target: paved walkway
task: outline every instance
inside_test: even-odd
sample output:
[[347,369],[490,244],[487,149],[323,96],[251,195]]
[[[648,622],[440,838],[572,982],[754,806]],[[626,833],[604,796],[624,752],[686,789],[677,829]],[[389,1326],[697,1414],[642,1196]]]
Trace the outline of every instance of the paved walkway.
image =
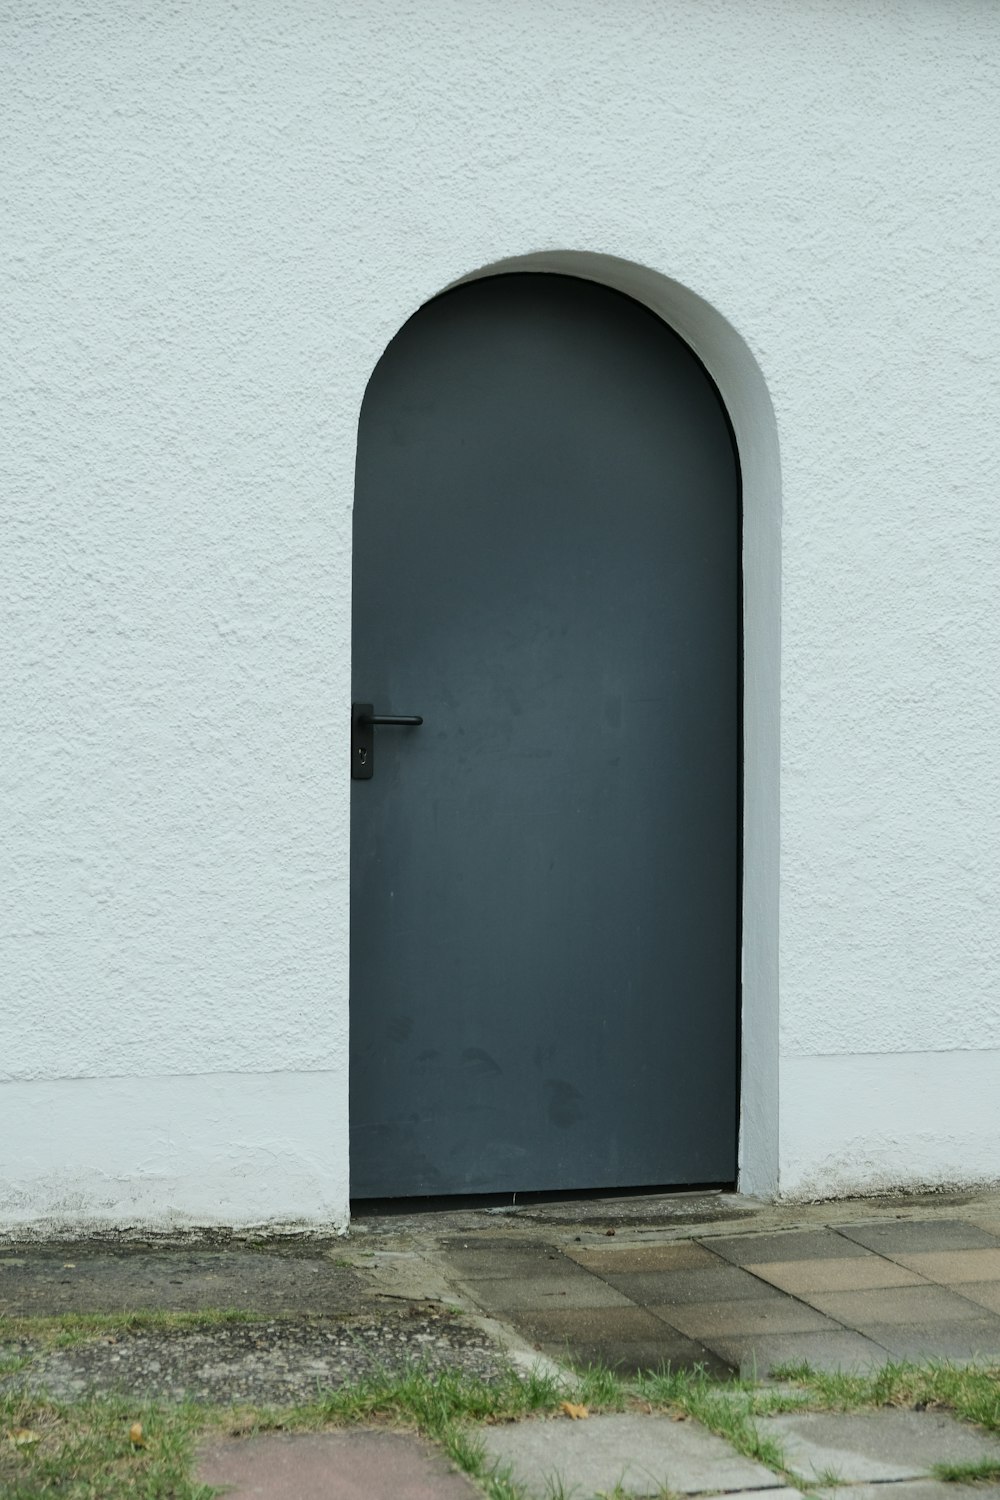
[[[726,1441],[692,1421],[678,1423],[667,1417],[608,1415],[581,1422],[528,1422],[486,1432],[488,1454],[509,1466],[512,1476],[531,1497],[548,1497],[562,1489],[582,1500],[618,1493],[643,1496],[698,1495],[714,1492],[755,1495],[760,1499],[798,1494],[772,1469],[738,1454]],[[780,1448],[796,1480],[806,1486],[824,1485],[828,1491],[842,1484],[879,1484],[881,1500],[902,1500],[913,1480],[919,1482],[918,1495],[956,1494],[955,1486],[933,1482],[930,1472],[936,1463],[967,1464],[1000,1460],[1000,1443],[943,1415],[882,1411],[858,1415],[805,1413],[758,1419],[758,1429]]]
[[[803,1490],[827,1500],[967,1500],[1000,1494],[1000,1486],[946,1483],[933,1477],[934,1465],[1000,1464],[1000,1442],[943,1414],[890,1410],[859,1414],[795,1413],[758,1419],[758,1428],[783,1455],[784,1474],[741,1455],[723,1439],[693,1421],[681,1423],[664,1416],[627,1414],[594,1416],[584,1420],[538,1419],[480,1431],[489,1469],[527,1500],[606,1500],[619,1496],[704,1496],[721,1493],[750,1500],[797,1500]],[[296,1437],[277,1435],[217,1443],[203,1451],[197,1475],[202,1482],[224,1487],[234,1500],[472,1500],[483,1493],[472,1481],[450,1469],[442,1454],[412,1434],[353,1430]]]
[[464,1476],[453,1470],[440,1452],[414,1435],[374,1430],[349,1431],[291,1436],[272,1434],[248,1440],[215,1443],[202,1451],[197,1475],[202,1483],[216,1486],[235,1500],[475,1500],[482,1500],[482,1492]]
[[[260,1240],[183,1237],[141,1241],[127,1234],[64,1245],[0,1242],[0,1314],[242,1307],[247,1321],[159,1332],[150,1328],[36,1353],[22,1378],[67,1395],[125,1387],[135,1394],[280,1402],[350,1379],[373,1365],[419,1359],[488,1376],[513,1361],[605,1362],[625,1372],[666,1364],[766,1375],[776,1365],[805,1361],[826,1368],[871,1369],[889,1360],[931,1357],[1000,1363],[1000,1194],[786,1207],[717,1193],[358,1217],[348,1241],[289,1235]],[[560,1492],[586,1500],[598,1495],[715,1494],[785,1496],[783,1470],[751,1462],[695,1422],[631,1413],[528,1421],[481,1431],[488,1461],[509,1474],[527,1499]],[[410,1434],[351,1430],[292,1438],[281,1434],[220,1442],[201,1456],[201,1476],[240,1497],[311,1500],[455,1500],[481,1492],[430,1446]],[[757,1421],[784,1454],[784,1468],[823,1498],[832,1479],[851,1486],[851,1500],[960,1500],[964,1489],[932,1478],[934,1463],[1000,1462],[997,1440],[940,1412],[884,1410],[855,1416],[801,1412]],[[1000,1493],[980,1484],[976,1496]]]
[[661,1239],[651,1236],[557,1243],[467,1236],[447,1239],[440,1251],[478,1308],[514,1327],[541,1352],[578,1363],[606,1363],[628,1373],[668,1362],[675,1368],[702,1365],[715,1372],[766,1376],[773,1366],[806,1362],[823,1368],[870,1369],[891,1359],[1000,1359],[1000,1218],[975,1221],[955,1215],[925,1218],[881,1219],[813,1228]]

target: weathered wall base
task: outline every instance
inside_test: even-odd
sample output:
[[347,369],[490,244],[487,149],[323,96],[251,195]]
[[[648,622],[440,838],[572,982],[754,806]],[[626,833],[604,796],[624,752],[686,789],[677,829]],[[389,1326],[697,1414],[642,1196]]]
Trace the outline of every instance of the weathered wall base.
[[783,1058],[781,1065],[781,1197],[795,1200],[867,1195],[898,1190],[938,1189],[993,1185],[1000,1180],[1000,1051],[956,1051]]
[[[157,1229],[220,1225],[238,1227],[261,1223],[345,1229],[347,1190],[338,1076],[319,1072],[32,1081],[0,1084],[0,1140],[4,1145],[0,1184],[0,1226],[15,1229],[91,1231],[137,1225]],[[261,1139],[262,1122],[271,1122],[268,1140]]]

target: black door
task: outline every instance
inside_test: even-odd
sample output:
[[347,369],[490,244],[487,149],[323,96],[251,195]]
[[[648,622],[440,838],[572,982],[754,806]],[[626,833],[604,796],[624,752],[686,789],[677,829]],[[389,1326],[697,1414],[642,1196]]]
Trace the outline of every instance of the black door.
[[607,287],[568,277],[525,273],[467,283],[423,307],[394,338],[369,383],[360,425],[355,518],[353,697],[381,714],[422,715],[422,725],[370,728],[372,778],[352,781],[351,1165],[354,1197],[731,1182],[736,1170],[739,901],[740,522],[738,465],[728,422],[714,386],[689,348],[647,309]]

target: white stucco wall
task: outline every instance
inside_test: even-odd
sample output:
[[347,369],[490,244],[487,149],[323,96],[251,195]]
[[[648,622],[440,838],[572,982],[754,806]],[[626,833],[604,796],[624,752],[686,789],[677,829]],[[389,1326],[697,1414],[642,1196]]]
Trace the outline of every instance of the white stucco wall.
[[0,3],[0,208],[4,320],[2,550],[4,952],[0,972],[0,1222],[346,1220],[347,901],[350,516],[356,417],[370,369],[404,318],[444,286],[508,258],[562,250],[631,263],[708,307],[732,339],[717,378],[737,405],[755,379],[766,393],[782,488],[748,524],[748,686],[759,844],[748,847],[746,1185],[797,1194],[1000,1177],[1000,1006],[998,677],[1000,482],[1000,10],[979,0],[600,1],[354,0],[192,0],[140,10],[122,1]]

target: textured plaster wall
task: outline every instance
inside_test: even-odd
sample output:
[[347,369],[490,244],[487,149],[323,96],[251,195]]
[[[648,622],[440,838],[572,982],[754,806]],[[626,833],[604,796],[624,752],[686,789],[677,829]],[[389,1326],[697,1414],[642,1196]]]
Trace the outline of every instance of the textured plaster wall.
[[[0,3],[0,209],[4,322],[2,490],[3,882],[0,1215],[20,1220],[345,1219],[347,1192],[347,903],[350,514],[356,418],[369,371],[394,331],[425,298],[480,267],[532,252],[571,250],[633,262],[692,291],[739,337],[769,393],[782,464],[781,643],[752,673],[782,673],[780,891],[758,872],[745,897],[754,932],[771,931],[781,974],[779,1041],[759,1129],[790,1193],[1000,1175],[997,1120],[980,1107],[983,1058],[1000,1050],[998,654],[1000,227],[1000,10],[979,0],[621,0],[520,0],[498,7],[467,0],[189,0],[145,8],[114,0]],[[777,755],[777,713],[757,726]]]

